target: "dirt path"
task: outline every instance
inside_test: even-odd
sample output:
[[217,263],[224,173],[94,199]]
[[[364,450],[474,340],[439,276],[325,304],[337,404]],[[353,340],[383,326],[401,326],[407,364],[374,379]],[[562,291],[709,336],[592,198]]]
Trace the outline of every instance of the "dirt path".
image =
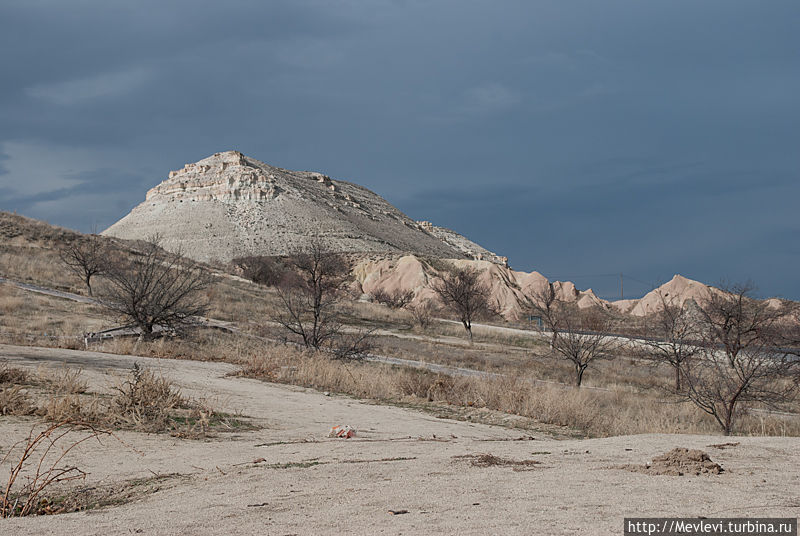
[[[226,409],[254,417],[265,428],[206,441],[183,440],[161,435],[123,433],[119,435],[136,452],[113,441],[85,445],[70,460],[90,472],[85,485],[94,486],[170,473],[185,475],[163,480],[155,493],[133,497],[129,504],[81,513],[0,521],[0,533],[17,534],[359,534],[621,534],[623,516],[693,515],[714,516],[797,516],[800,506],[800,438],[734,438],[740,445],[722,450],[707,446],[728,440],[717,436],[650,435],[586,440],[554,440],[540,433],[531,441],[512,429],[448,420],[398,407],[379,406],[309,390],[228,376],[236,367],[227,364],[157,359],[55,349],[0,346],[0,358],[16,365],[56,367],[63,363],[83,368],[92,390],[104,390],[115,375],[122,374],[135,363],[159,370],[180,384],[185,394],[215,399]],[[626,464],[642,464],[675,447],[702,448],[726,469],[722,475],[676,477],[647,475],[614,468]],[[0,452],[28,431],[32,422],[0,417]],[[512,461],[537,460],[538,465],[476,467],[464,456],[489,454]],[[328,439],[327,432],[333,424],[349,424],[359,429],[358,437],[348,440]],[[391,515],[388,510],[408,510],[405,514]]]

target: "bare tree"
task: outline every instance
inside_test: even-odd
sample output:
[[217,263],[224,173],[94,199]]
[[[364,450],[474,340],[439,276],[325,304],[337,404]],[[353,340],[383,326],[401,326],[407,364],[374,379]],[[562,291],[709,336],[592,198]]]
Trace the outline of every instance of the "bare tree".
[[554,324],[557,329],[558,336],[554,338],[553,350],[557,355],[571,363],[574,368],[576,385],[581,386],[585,371],[594,361],[612,359],[614,356],[614,352],[619,346],[616,339],[605,334],[605,328],[594,332],[584,331],[578,311],[571,311],[567,305],[557,300],[552,308],[554,315]]
[[341,323],[335,307],[341,300],[341,291],[346,273],[346,262],[341,256],[327,251],[319,241],[314,241],[308,251],[293,255],[287,260],[291,270],[277,288],[279,297],[284,307],[273,317],[284,329],[300,338],[305,347],[319,350],[333,341],[341,331]]
[[411,314],[416,324],[421,328],[427,328],[431,323],[434,311],[434,305],[428,300],[424,301],[421,301],[416,304],[409,304],[406,308]]
[[467,266],[466,268],[455,268],[444,273],[439,281],[432,286],[434,291],[438,294],[445,306],[453,310],[459,318],[469,336],[470,344],[473,340],[472,323],[476,318],[491,312],[491,307],[489,301],[489,289],[479,281],[480,272]]
[[103,241],[93,230],[93,234],[73,240],[72,242],[60,249],[59,253],[61,260],[67,267],[78,275],[86,285],[88,295],[93,297],[93,291],[91,283],[92,277],[101,275],[107,272],[110,266],[110,253]]
[[751,298],[754,287],[750,282],[731,286],[722,285],[722,292],[712,292],[710,299],[702,304],[703,359],[686,361],[682,367],[688,398],[717,421],[726,436],[733,431],[737,417],[743,412],[745,403],[757,402],[774,408],[792,399],[796,393],[797,383],[789,378],[797,369],[799,361],[780,345],[779,321],[783,313],[769,308],[765,303]]
[[543,327],[551,332],[551,349],[554,348],[558,336],[559,324],[559,309],[561,305],[557,299],[555,290],[553,284],[549,282],[546,285],[532,292],[531,297],[530,310],[542,319]]
[[694,358],[700,353],[701,349],[699,345],[700,333],[697,319],[685,304],[680,306],[669,302],[666,295],[659,291],[658,296],[661,302],[661,308],[656,314],[655,332],[649,332],[652,337],[645,340],[645,358],[650,359],[656,363],[663,363],[673,368],[674,372],[674,389],[676,393],[681,391],[682,386],[681,377],[682,368],[689,360]]
[[160,237],[154,236],[146,241],[141,253],[129,259],[119,261],[105,274],[110,286],[103,303],[128,321],[138,329],[143,339],[151,338],[160,330],[179,331],[195,321],[196,317],[204,314],[209,306],[201,294],[211,283],[211,278],[207,271],[178,252],[168,252],[160,247]]

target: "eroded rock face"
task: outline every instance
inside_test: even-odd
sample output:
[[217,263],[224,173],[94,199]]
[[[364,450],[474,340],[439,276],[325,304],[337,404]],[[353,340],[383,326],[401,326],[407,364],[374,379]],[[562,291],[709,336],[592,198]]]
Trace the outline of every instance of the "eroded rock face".
[[146,201],[154,201],[174,199],[190,201],[221,201],[230,202],[274,199],[278,195],[277,180],[275,175],[249,163],[242,153],[231,151],[216,154],[199,162],[186,164],[183,169],[170,172],[168,179],[146,193]]
[[[399,258],[364,259],[354,267],[353,276],[359,284],[359,290],[371,295],[380,290],[390,294],[412,291],[414,295],[413,303],[439,300],[432,286],[443,276],[438,269],[413,255],[407,255]],[[521,319],[537,292],[549,284],[549,280],[537,272],[516,271],[502,265],[483,260],[459,259],[448,262],[458,268],[470,268],[480,272],[480,281],[489,289],[491,302],[498,305],[502,316],[510,320]],[[572,282],[554,282],[553,286],[558,299],[570,303],[575,303],[579,309],[595,307],[608,308],[608,302],[600,299],[590,289],[586,291],[579,291]]]
[[495,264],[499,264],[508,267],[508,257],[500,256],[486,249],[456,232],[446,228],[436,226],[428,221],[418,221],[417,223],[422,230],[438,238],[467,257],[474,260],[486,260]]
[[691,300],[699,304],[705,303],[710,299],[712,292],[719,292],[719,290],[697,281],[692,280],[676,274],[673,279],[650,292],[641,298],[633,300],[619,300],[610,304],[618,311],[636,316],[647,316],[663,309],[662,296],[668,305],[682,307],[686,302]]
[[220,152],[171,172],[166,180],[147,192],[146,199],[121,220],[110,227],[103,234],[131,239],[143,239],[156,233],[161,234],[164,246],[170,249],[180,248],[190,257],[203,261],[228,261],[235,257],[251,255],[285,255],[307,248],[313,240],[320,240],[333,252],[382,252],[405,253],[448,258],[469,258],[482,254],[495,259],[502,259],[451,230],[444,240],[433,226],[426,228],[408,217],[379,196],[363,187],[315,172],[293,171],[275,167],[248,157],[237,151]]

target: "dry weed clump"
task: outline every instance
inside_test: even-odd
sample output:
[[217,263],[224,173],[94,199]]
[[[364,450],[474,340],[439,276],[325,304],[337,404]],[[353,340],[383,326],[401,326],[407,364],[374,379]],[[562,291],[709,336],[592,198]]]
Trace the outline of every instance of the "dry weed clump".
[[29,415],[35,412],[36,408],[25,390],[19,385],[8,385],[0,387],[0,416],[11,415]]
[[29,415],[33,413],[36,408],[31,399],[27,390],[23,387],[32,382],[31,376],[26,370],[16,367],[10,367],[7,363],[3,363],[0,367],[0,416],[9,415]]
[[171,381],[148,370],[142,370],[136,363],[129,378],[113,387],[116,392],[106,410],[105,426],[155,433],[166,432],[177,437],[186,438],[201,438],[213,431],[229,431],[250,429],[254,427],[237,416],[232,416],[216,411],[207,400],[186,399]]
[[12,464],[8,480],[0,490],[0,518],[18,517],[36,514],[46,514],[53,513],[52,502],[44,495],[56,484],[85,478],[86,473],[78,467],[66,463],[68,454],[74,449],[88,440],[95,439],[99,440],[101,436],[111,435],[110,431],[100,430],[86,423],[67,420],[50,424],[37,433],[35,426],[26,438],[12,446],[0,461],[0,465],[4,465],[17,450],[21,451],[18,460]]
[[36,410],[37,415],[50,422],[71,421],[78,421],[102,425],[107,424],[107,415],[106,408],[101,405],[97,397],[87,397],[72,393],[64,395],[53,394],[42,403]]
[[25,384],[30,382],[30,373],[24,369],[17,367],[12,367],[7,364],[9,363],[3,363],[0,367],[0,386],[7,384]]
[[168,379],[155,375],[151,370],[142,370],[136,362],[129,378],[114,387],[116,393],[111,402],[108,418],[117,426],[145,431],[159,431],[171,428],[170,417],[174,410],[187,407],[188,403]]
[[21,369],[4,366],[0,370],[0,415],[36,415],[50,422],[79,422],[103,428],[123,429],[153,433],[166,433],[185,438],[202,438],[210,432],[253,429],[252,425],[239,417],[217,412],[209,401],[186,399],[170,380],[135,364],[128,378],[119,381],[113,388],[115,392],[110,397],[87,393],[88,385],[81,375],[81,371],[65,367],[53,373],[44,371],[33,374]]
[[78,394],[86,392],[88,384],[82,377],[82,370],[69,368],[64,365],[61,369],[45,377],[54,393],[60,395]]

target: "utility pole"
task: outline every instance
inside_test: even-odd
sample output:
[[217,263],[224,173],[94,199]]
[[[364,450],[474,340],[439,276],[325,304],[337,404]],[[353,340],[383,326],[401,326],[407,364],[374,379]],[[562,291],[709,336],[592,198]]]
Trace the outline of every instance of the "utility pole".
[[624,298],[623,285],[623,275],[624,274],[620,273],[620,300],[623,300]]

